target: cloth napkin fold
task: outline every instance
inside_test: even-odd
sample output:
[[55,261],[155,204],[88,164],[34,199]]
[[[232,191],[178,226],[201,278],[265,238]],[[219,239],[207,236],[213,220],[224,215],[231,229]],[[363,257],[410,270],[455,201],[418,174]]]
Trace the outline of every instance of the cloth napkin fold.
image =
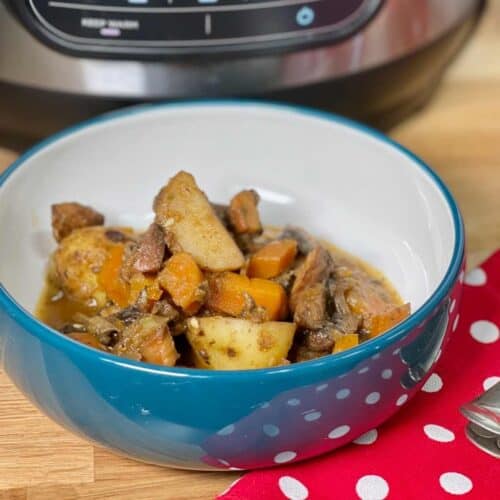
[[461,498],[487,500],[500,499],[500,460],[486,454],[473,445],[466,437],[464,432],[466,421],[459,412],[460,406],[476,397],[500,380],[500,249],[480,267],[469,272],[466,277],[461,311],[455,313],[454,333],[434,372],[417,395],[394,417],[377,429],[371,430],[346,447],[326,455],[300,463],[247,473],[218,496],[218,500],[307,500],[351,499],[372,500],[393,499],[418,500]]

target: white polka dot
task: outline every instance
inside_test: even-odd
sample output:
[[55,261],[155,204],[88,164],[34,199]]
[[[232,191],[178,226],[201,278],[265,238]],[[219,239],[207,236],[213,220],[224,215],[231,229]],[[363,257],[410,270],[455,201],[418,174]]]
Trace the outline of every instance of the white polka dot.
[[351,392],[350,389],[346,388],[343,388],[336,393],[336,398],[341,400],[348,398]]
[[240,477],[231,483],[223,492],[219,494],[219,496],[223,496],[230,492],[230,491],[242,478]]
[[440,358],[442,354],[442,350],[440,349],[439,349],[436,355],[434,362],[437,362]]
[[304,420],[311,422],[317,420],[321,417],[322,413],[318,411],[313,411],[315,412],[308,413],[304,415]]
[[275,437],[280,434],[280,429],[276,425],[270,424],[264,424],[263,427],[263,433],[270,437]]
[[407,394],[403,394],[397,399],[396,404],[397,406],[401,406],[406,403],[407,399],[408,401],[408,396]]
[[368,395],[365,399],[365,403],[371,405],[376,404],[380,399],[380,393],[376,392],[373,392],[369,394]]
[[350,426],[346,425],[341,425],[341,426],[334,428],[328,435],[329,439],[334,439],[342,437],[346,435],[350,430]]
[[460,473],[454,472],[448,472],[441,475],[439,479],[439,482],[442,488],[448,493],[455,495],[462,495],[467,493],[471,491],[473,487],[472,481],[466,476]]
[[363,374],[369,371],[369,367],[367,366],[366,366],[362,368],[358,371],[359,374]]
[[291,451],[285,451],[277,454],[274,458],[274,462],[279,464],[288,462],[294,459],[297,455],[295,452]]
[[232,433],[233,433],[235,428],[233,424],[231,424],[223,428],[216,433],[219,435],[228,435]]
[[302,483],[296,479],[292,477],[288,476],[281,476],[278,482],[279,487],[284,496],[289,500],[305,500],[308,498],[309,494],[307,487]]
[[360,436],[355,440],[354,439],[354,443],[361,445],[368,445],[372,444],[376,441],[378,437],[378,433],[376,429],[373,429]]
[[497,383],[500,382],[500,377],[498,376],[491,376],[493,377],[488,377],[488,378],[484,380],[483,385],[484,390],[487,391]]
[[467,285],[474,286],[481,286],[486,284],[487,280],[487,276],[485,272],[482,268],[476,268],[467,273],[464,280]]
[[454,310],[456,305],[456,299],[453,299],[450,305],[449,312],[450,315]]
[[266,402],[262,403],[260,407],[263,409],[269,408],[270,407],[270,403],[269,402]]
[[452,327],[452,332],[455,332],[457,328],[459,323],[460,316],[461,315],[457,314],[454,320]]
[[462,270],[459,275],[459,282],[462,283],[463,283],[464,279],[465,272],[463,271],[465,270]]
[[296,406],[300,405],[300,400],[296,398],[292,398],[287,401],[287,404],[291,406]]
[[492,322],[485,320],[480,320],[475,322],[471,325],[470,332],[473,338],[478,342],[487,344],[496,342],[500,336],[498,327]]
[[400,348],[396,348],[393,352],[392,354],[396,356],[397,355],[399,355],[401,349]]
[[218,460],[221,464],[226,466],[230,466],[229,462],[226,462],[228,461],[222,459],[218,459]]
[[425,434],[431,439],[435,441],[442,442],[450,442],[454,440],[455,436],[453,432],[441,426],[433,424],[426,424],[423,429]]
[[320,392],[321,391],[325,390],[328,386],[328,384],[324,383],[325,384],[321,384],[316,387],[316,391]]
[[385,479],[377,475],[366,475],[359,479],[356,484],[356,492],[361,500],[383,500],[388,497],[389,491],[389,486]]
[[377,353],[373,355],[371,359],[375,360],[380,358],[380,353]]
[[382,371],[381,375],[383,379],[390,379],[392,377],[392,373],[393,373],[391,369],[386,369]]
[[421,390],[424,392],[431,393],[439,392],[442,389],[443,385],[442,379],[441,378],[438,374],[434,373],[428,378]]

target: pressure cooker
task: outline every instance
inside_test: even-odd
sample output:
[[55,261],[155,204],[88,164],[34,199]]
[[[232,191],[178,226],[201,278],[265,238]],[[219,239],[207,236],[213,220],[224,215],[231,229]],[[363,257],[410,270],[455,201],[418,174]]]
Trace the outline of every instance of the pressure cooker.
[[448,63],[464,42],[477,21],[483,2],[475,0],[4,0],[0,4],[0,129],[5,134],[45,135],[84,118],[129,104],[163,100],[251,96],[297,103],[329,109],[383,127],[391,125],[424,103],[434,88]]

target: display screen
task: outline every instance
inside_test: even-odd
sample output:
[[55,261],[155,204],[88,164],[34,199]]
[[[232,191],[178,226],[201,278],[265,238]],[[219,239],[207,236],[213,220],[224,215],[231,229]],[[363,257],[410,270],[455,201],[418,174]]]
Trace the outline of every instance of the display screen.
[[381,0],[194,0],[26,0],[25,5],[34,20],[52,39],[75,50],[86,47],[101,50],[134,49],[147,52],[165,49],[198,52],[204,49],[220,49],[234,47],[239,49],[301,44],[306,45],[319,37],[333,39],[347,36],[360,27],[377,9]]

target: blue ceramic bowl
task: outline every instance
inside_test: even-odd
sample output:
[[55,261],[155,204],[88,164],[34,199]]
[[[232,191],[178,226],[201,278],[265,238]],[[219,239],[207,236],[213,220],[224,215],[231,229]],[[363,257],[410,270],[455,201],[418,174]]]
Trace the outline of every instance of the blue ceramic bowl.
[[[51,137],[24,155],[0,177],[0,364],[18,388],[47,415],[67,429],[125,456],[157,464],[194,469],[249,469],[302,460],[340,447],[388,419],[416,393],[435,363],[450,334],[460,299],[464,249],[463,229],[457,206],[441,180],[420,160],[379,133],[339,117],[304,109],[250,102],[213,102],[139,107],[102,117]],[[124,223],[143,228],[151,218],[151,199],[168,177],[181,168],[191,171],[212,200],[222,202],[241,187],[252,186],[261,192],[263,219],[272,225],[292,222],[351,251],[383,270],[413,309],[411,317],[383,335],[346,352],[303,363],[271,369],[225,372],[163,367],[135,362],[88,348],[43,325],[31,315],[43,282],[44,268],[53,245],[50,233],[49,206],[53,202],[75,200],[90,204],[108,215],[109,223]]]

